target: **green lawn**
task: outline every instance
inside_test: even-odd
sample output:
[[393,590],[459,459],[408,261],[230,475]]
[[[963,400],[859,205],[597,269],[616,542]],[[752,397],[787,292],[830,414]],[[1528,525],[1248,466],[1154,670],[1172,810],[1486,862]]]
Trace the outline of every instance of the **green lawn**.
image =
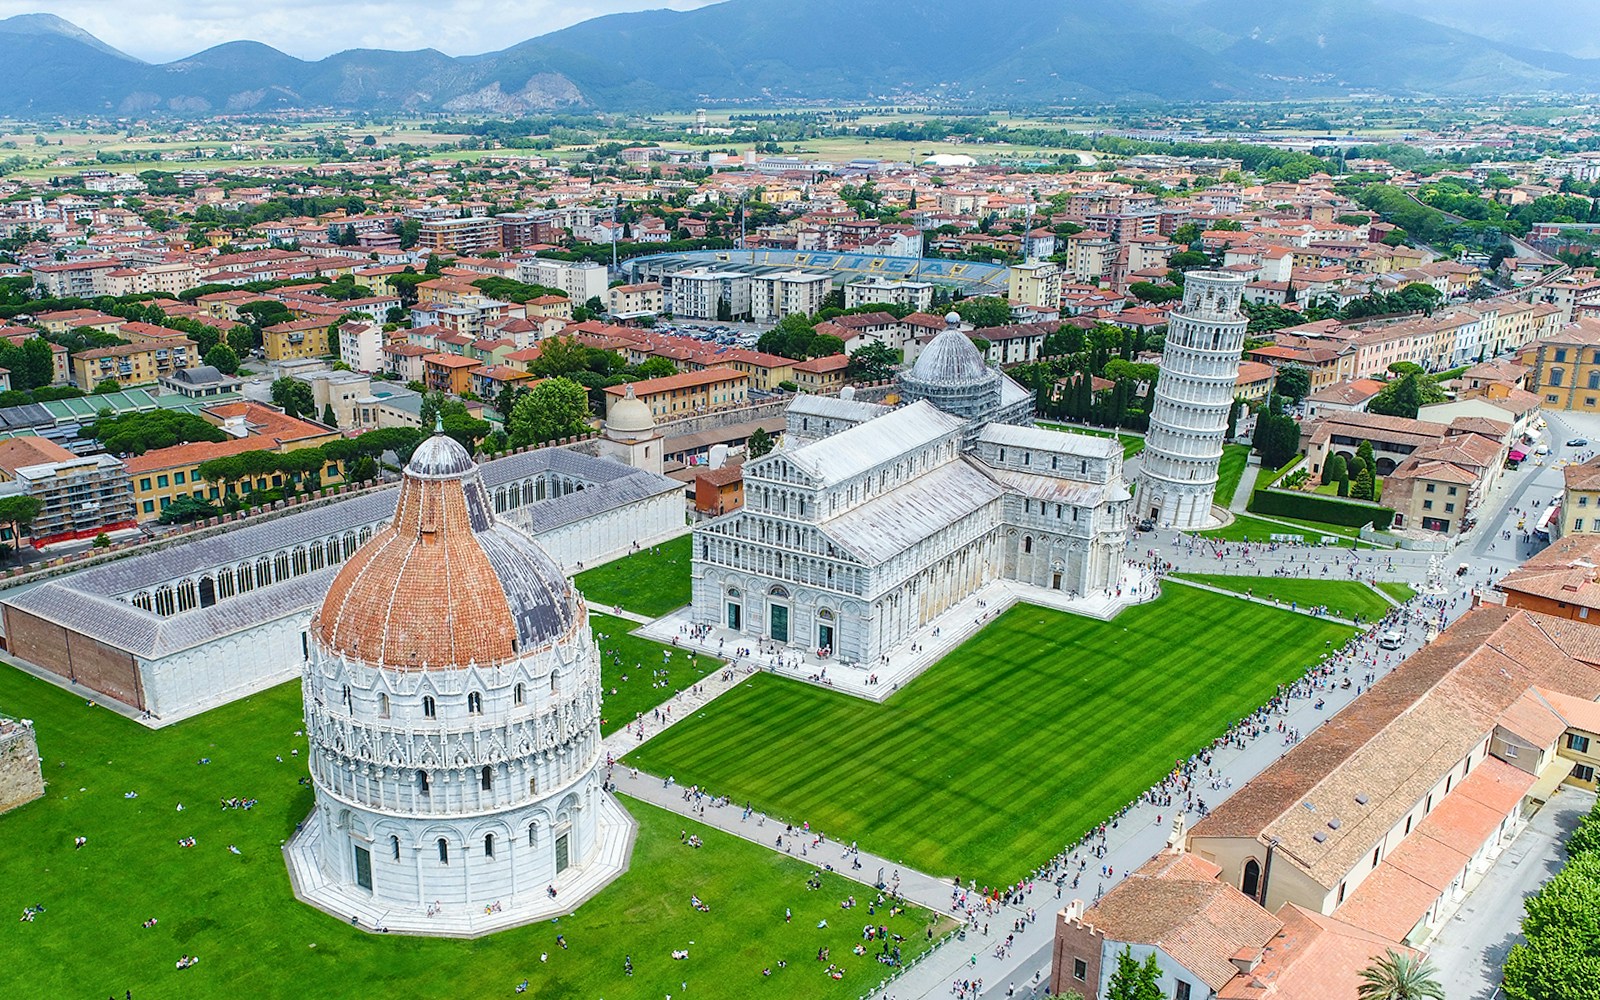
[[[1338,486],[1335,482],[1315,487],[1314,492],[1319,495],[1338,498]],[[1384,481],[1381,477],[1374,482],[1374,501],[1381,501],[1383,491]]]
[[659,617],[689,603],[691,599],[691,571],[692,535],[685,535],[577,574],[574,582],[594,608],[607,609],[620,605],[624,610],[651,617]]
[[812,826],[929,873],[1003,883],[1060,850],[1224,730],[1314,663],[1327,641],[1342,642],[1350,628],[1190,588],[1170,587],[1157,602],[1129,608],[1110,623],[1030,606],[1014,607],[882,705],[765,674],[757,675],[630,754],[627,763],[723,794],[796,822],[807,820]]
[[1111,431],[1103,429],[1045,421],[1035,421],[1039,427],[1099,437],[1116,437],[1123,445],[1125,459],[1141,453],[1145,446],[1145,438],[1139,435]]
[[[907,956],[925,948],[928,913],[844,917],[837,904],[847,895],[870,899],[864,887],[827,874],[820,891],[806,890],[807,865],[629,799],[626,804],[641,824],[631,870],[570,918],[519,928],[474,941],[369,935],[293,899],[279,846],[311,807],[311,791],[296,781],[305,772],[299,684],[291,683],[155,733],[7,667],[0,670],[0,706],[38,722],[48,797],[0,817],[0,907],[13,922],[10,944],[0,947],[0,992],[12,997],[161,998],[343,998],[370,994],[415,997],[509,996],[525,977],[539,998],[660,997],[690,983],[689,997],[855,998],[881,980],[885,966],[850,953],[864,921],[886,922],[906,939]],[[823,977],[814,955],[824,945],[848,971],[840,982]],[[220,810],[215,803],[223,796],[257,797],[253,810]],[[685,828],[704,839],[698,851],[678,843]],[[173,964],[185,953],[201,957],[198,966],[179,972]],[[14,922],[25,906],[45,907],[32,923]],[[695,893],[713,908],[707,915],[689,906]],[[630,981],[621,972],[627,954],[637,971]],[[687,962],[669,957],[675,947],[689,950]],[[564,933],[571,950],[556,947],[556,933]],[[177,846],[185,835],[197,838],[193,849]],[[80,834],[89,840],[80,852],[71,845]]]
[[1244,445],[1230,444],[1224,446],[1223,453],[1219,467],[1219,479],[1215,495],[1214,503],[1225,508],[1231,504],[1248,463],[1249,446]]
[[1415,597],[1417,592],[1412,585],[1400,582],[1380,582],[1375,585],[1395,600],[1403,603]]
[[[1230,541],[1267,542],[1274,535],[1298,535],[1305,543],[1315,544],[1325,535],[1340,537],[1343,545],[1358,538],[1359,529],[1344,526],[1305,521],[1289,518],[1276,518],[1270,521],[1247,515],[1236,514],[1232,523],[1221,528],[1191,532],[1198,537]],[[1362,541],[1359,546],[1377,548],[1373,543]]]
[[[601,655],[604,693],[602,732],[608,735],[632,721],[639,713],[648,711],[722,666],[722,661],[708,655],[672,647],[628,634],[629,630],[638,627],[633,622],[590,611],[591,624]],[[665,677],[656,675],[665,670]]]
[[1247,576],[1183,573],[1175,576],[1222,589],[1241,593],[1250,592],[1256,597],[1269,600],[1276,598],[1287,605],[1294,601],[1301,608],[1325,604],[1336,616],[1348,618],[1360,613],[1368,621],[1384,616],[1392,606],[1378,593],[1363,583],[1346,579],[1304,579],[1267,576]]

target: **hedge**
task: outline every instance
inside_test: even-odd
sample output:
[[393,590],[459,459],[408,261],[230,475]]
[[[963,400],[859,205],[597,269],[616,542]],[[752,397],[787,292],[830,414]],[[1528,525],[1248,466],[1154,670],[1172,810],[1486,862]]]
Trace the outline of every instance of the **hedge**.
[[1284,465],[1263,480],[1258,478],[1256,490],[1264,490],[1270,488],[1304,460],[1305,455],[1297,455]]
[[1361,527],[1371,522],[1376,530],[1387,530],[1392,523],[1395,513],[1394,509],[1381,506],[1352,503],[1318,495],[1274,490],[1256,489],[1247,508],[1251,513],[1280,516],[1351,527]]

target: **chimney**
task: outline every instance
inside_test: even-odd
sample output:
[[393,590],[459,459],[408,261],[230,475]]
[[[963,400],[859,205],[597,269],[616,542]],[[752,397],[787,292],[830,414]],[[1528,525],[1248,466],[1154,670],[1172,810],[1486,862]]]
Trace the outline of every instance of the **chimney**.
[[1063,918],[1068,921],[1081,920],[1085,911],[1085,906],[1082,899],[1076,898],[1071,901],[1063,912]]
[[1247,975],[1253,972],[1262,960],[1263,952],[1261,948],[1251,948],[1247,946],[1240,949],[1231,957],[1230,961],[1240,972]]

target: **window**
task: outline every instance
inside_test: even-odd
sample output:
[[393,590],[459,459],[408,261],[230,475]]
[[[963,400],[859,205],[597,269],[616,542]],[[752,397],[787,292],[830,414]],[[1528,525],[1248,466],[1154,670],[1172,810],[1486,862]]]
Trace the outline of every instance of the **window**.
[[1595,775],[1594,768],[1588,765],[1576,765],[1573,770],[1572,775],[1576,780],[1587,783],[1593,783]]
[[1243,868],[1241,884],[1241,892],[1254,899],[1258,896],[1261,871],[1261,866],[1254,858],[1247,860]]
[[525,686],[521,683],[517,683],[514,688],[514,704],[519,706],[524,704],[525,698]]
[[424,717],[428,719],[434,719],[436,716],[436,707],[434,698],[431,696],[424,696],[422,700],[422,705]]
[[379,718],[388,718],[390,715],[390,706],[388,694],[380,692],[378,696]]
[[428,775],[425,771],[417,771],[419,793],[423,795],[429,794],[430,786]]
[[1424,500],[1424,508],[1429,510],[1433,509],[1433,500]]
[[448,844],[446,838],[439,838],[436,843],[439,861],[442,864],[449,864],[448,853]]
[[1342,882],[1341,883],[1338,889],[1336,905],[1342,905],[1345,899],[1346,891],[1346,884]]
[[1187,981],[1178,980],[1175,984],[1174,1000],[1191,1000],[1191,986]]
[[1381,844],[1376,849],[1375,847],[1372,857],[1372,866],[1374,869],[1380,864],[1382,847]]
[[484,766],[481,770],[481,788],[484,790],[492,790],[493,778],[493,772],[491,766]]
[[1555,368],[1550,371],[1549,385],[1552,387],[1560,387],[1564,379],[1564,370],[1559,368]]
[[527,838],[529,847],[535,846],[536,840],[536,834],[537,828],[536,824],[530,823],[527,829]]
[[175,485],[181,485],[185,483],[185,474],[183,471],[179,471],[174,474],[173,481]]
[[1081,959],[1074,959],[1073,966],[1073,972],[1074,978],[1080,981],[1086,980],[1087,970],[1086,962]]
[[157,488],[165,488],[169,486],[169,477],[165,474],[157,476]]
[[1425,487],[1425,492],[1430,493],[1435,492],[1435,484],[1431,483],[1427,483]]
[[1576,734],[1568,734],[1566,742],[1567,748],[1580,753],[1586,753],[1589,748],[1590,741],[1589,737]]
[[1579,531],[1583,531],[1584,519],[1582,518],[1576,518],[1574,524],[1574,530]]
[[1445,512],[1454,512],[1455,503],[1445,503]]
[[467,702],[468,710],[470,714],[482,714],[482,706],[481,693],[475,692],[469,692]]
[[1554,361],[1559,363],[1567,361],[1567,352],[1565,348],[1557,348],[1554,353]]
[[144,513],[154,513],[154,502],[147,500],[142,502],[142,508]]
[[139,487],[141,491],[149,491],[152,487],[152,481],[148,476],[140,479],[139,483],[140,483]]
[[1453,496],[1457,495],[1458,491],[1458,487],[1454,486],[1448,487],[1448,495]]
[[1408,835],[1411,831],[1413,823],[1413,816],[1408,815],[1405,823],[1403,836]]
[[493,858],[495,855],[495,839],[493,834],[486,834],[484,840],[484,853],[486,858]]

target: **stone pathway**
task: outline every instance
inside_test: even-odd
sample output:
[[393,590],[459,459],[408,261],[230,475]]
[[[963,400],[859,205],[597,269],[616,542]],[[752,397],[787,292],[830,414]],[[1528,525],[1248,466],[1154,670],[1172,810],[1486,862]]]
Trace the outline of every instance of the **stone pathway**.
[[1252,496],[1255,487],[1255,483],[1259,476],[1260,466],[1247,463],[1244,469],[1228,509],[1237,514],[1246,513],[1248,503]]
[[1353,621],[1331,614],[1317,615],[1307,610],[1288,606],[1279,601],[1258,597],[1224,589],[1200,582],[1173,577],[1163,579],[1163,584],[1173,584],[1190,587],[1249,602],[1288,611],[1310,617],[1358,628],[1364,627]]

